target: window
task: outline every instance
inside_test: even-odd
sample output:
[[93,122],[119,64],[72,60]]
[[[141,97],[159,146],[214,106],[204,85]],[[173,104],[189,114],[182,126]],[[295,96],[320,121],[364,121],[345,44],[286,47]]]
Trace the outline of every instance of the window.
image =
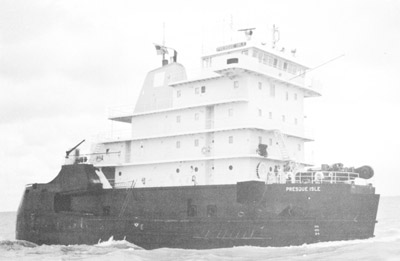
[[238,88],[239,86],[239,81],[234,81],[234,88]]
[[181,141],[176,141],[176,148],[180,148],[180,144],[181,146],[180,142]]
[[274,68],[275,67],[277,67],[278,63],[278,61],[275,57],[273,63]]
[[258,89],[261,90],[262,90],[262,82],[258,82]]
[[269,112],[269,119],[272,119],[272,112]]
[[286,118],[285,119],[285,115],[282,115],[282,121],[285,122]]
[[177,117],[176,115],[176,122],[179,123],[181,122],[181,118],[179,114]]
[[295,125],[299,124],[298,123],[298,121],[296,117],[294,120]]
[[258,109],[258,116],[261,117],[262,115],[262,109]]
[[286,101],[290,100],[289,99],[289,94],[290,93],[286,92]]
[[273,141],[272,138],[269,138],[269,146],[272,146],[273,145]]
[[272,84],[270,86],[270,95],[271,97],[275,97],[275,86],[276,85]]
[[239,59],[237,58],[229,58],[231,59],[227,59],[227,64],[229,64],[238,63],[239,61]]
[[199,87],[196,87],[195,90],[195,94],[199,94]]
[[194,141],[194,146],[197,147],[199,146],[199,141],[200,140],[196,139]]
[[203,86],[201,88],[201,93],[205,93],[206,92],[206,88],[207,87]]
[[233,109],[231,108],[229,109],[228,110],[228,116],[231,117],[233,116]]
[[195,113],[195,118],[194,116],[196,122],[197,121],[199,120],[199,113]]
[[181,97],[181,90],[177,90],[177,94],[176,92],[178,98]]
[[248,50],[244,50],[243,49],[242,54],[247,55],[248,55]]
[[283,65],[283,70],[286,71],[288,67],[288,66],[287,62],[284,62]]
[[231,145],[233,142],[233,136],[229,136],[228,141]]
[[233,170],[233,166],[231,164],[229,167],[229,170]]
[[297,100],[297,93],[295,93],[294,96],[294,100]]
[[298,144],[298,151],[301,151],[301,144]]

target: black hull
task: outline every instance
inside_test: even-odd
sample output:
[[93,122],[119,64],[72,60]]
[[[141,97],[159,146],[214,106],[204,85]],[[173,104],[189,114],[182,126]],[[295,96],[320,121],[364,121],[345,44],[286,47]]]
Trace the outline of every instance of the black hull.
[[107,240],[112,236],[117,240],[124,239],[146,249],[151,249],[164,247],[197,249],[220,248],[248,245],[257,246],[285,246],[339,240],[362,239],[373,237],[379,198],[373,187],[344,184],[280,184],[266,185],[260,182],[245,182],[234,185],[203,186],[158,188],[104,189],[91,185],[90,177],[86,189],[72,190],[58,179],[48,184],[37,184],[26,189],[17,217],[17,239],[30,241],[39,244],[93,244]]

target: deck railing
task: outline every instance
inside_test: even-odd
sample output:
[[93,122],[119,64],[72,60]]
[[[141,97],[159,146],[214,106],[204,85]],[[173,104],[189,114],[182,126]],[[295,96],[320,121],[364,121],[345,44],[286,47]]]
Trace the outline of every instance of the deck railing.
[[346,184],[350,184],[355,182],[355,180],[359,178],[359,174],[353,172],[331,171],[306,171],[308,172],[287,173],[288,172],[274,173],[269,173],[266,184],[273,184],[278,183],[282,184],[286,183],[299,184],[336,184],[341,183]]

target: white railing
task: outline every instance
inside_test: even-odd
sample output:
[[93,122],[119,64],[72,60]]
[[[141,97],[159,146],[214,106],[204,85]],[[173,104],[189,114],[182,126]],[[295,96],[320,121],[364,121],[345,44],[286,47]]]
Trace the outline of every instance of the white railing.
[[108,108],[107,114],[109,119],[126,116],[129,116],[133,114],[134,112],[135,107],[132,105],[125,105],[123,106],[119,106]]
[[356,179],[359,180],[359,174],[352,172],[328,171],[309,171],[305,172],[297,172],[296,174],[292,173],[283,172],[277,173],[269,173],[267,180],[267,184],[273,184],[278,183],[282,184],[286,183],[299,184],[354,184]]

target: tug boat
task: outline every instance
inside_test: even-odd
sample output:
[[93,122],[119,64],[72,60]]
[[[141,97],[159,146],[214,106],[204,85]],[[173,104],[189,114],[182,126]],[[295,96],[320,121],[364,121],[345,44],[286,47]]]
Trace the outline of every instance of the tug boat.
[[[213,52],[201,57],[202,71],[197,77],[187,79],[185,67],[177,62],[177,51],[162,45],[156,45],[157,53],[162,55],[162,66],[151,71],[147,75],[135,106],[110,109],[109,119],[131,125],[128,135],[115,137],[111,136],[104,137],[94,145],[90,154],[80,155],[78,145],[67,151],[66,162],[57,176],[47,184],[27,184],[17,215],[16,238],[40,244],[93,244],[113,238],[117,240],[124,239],[146,249],[167,248],[207,249],[240,246],[288,246],[338,240],[364,239],[373,237],[379,201],[379,196],[368,181],[374,174],[372,167],[364,166],[358,168],[344,167],[341,163],[314,167],[305,161],[304,144],[313,140],[305,130],[303,105],[306,98],[319,97],[320,93],[315,86],[306,84],[306,72],[310,69],[295,60],[294,51],[288,54],[277,48],[275,39],[271,47],[251,40],[254,28],[244,30],[247,40],[219,47]],[[171,53],[170,61],[165,58]]]

